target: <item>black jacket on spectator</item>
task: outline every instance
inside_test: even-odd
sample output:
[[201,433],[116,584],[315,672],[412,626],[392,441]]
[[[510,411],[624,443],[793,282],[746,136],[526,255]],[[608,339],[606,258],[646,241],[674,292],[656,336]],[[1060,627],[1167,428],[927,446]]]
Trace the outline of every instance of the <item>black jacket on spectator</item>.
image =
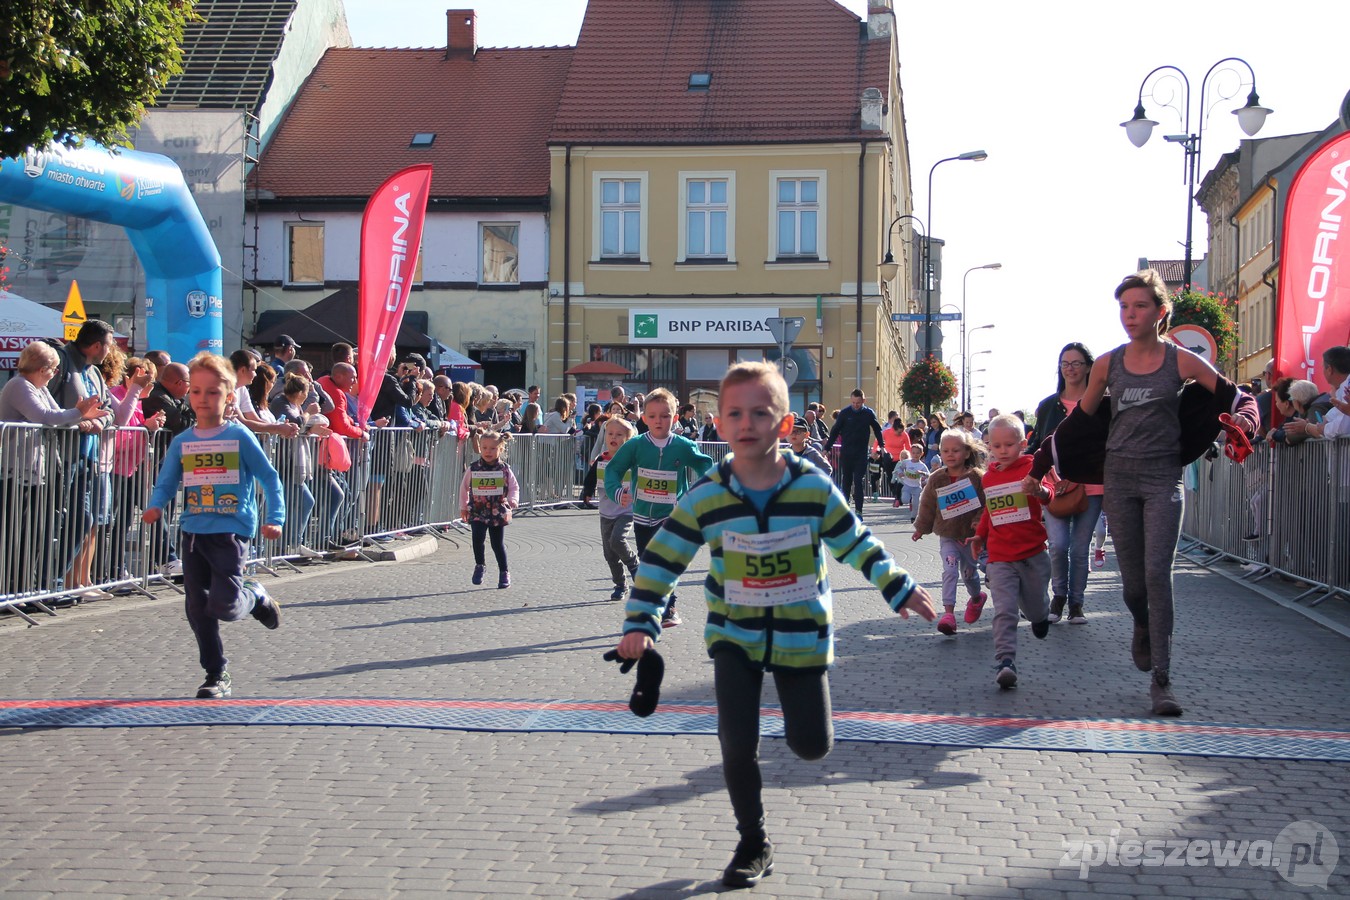
[[1066,417],[1068,413],[1060,399],[1060,394],[1057,392],[1043,399],[1037,407],[1034,432],[1028,440],[1027,452],[1034,454],[1042,443]]
[[851,404],[842,409],[827,437],[826,447],[832,447],[837,435],[842,438],[841,453],[848,456],[862,456],[867,454],[869,445],[868,437],[869,431],[875,435],[876,440],[879,444],[883,442],[881,427],[873,410],[865,405],[856,410]]
[[176,398],[161,385],[156,384],[142,400],[143,415],[148,418],[162,411],[166,414],[164,427],[173,437],[196,425],[195,414],[186,398],[180,399]]
[[[1102,484],[1107,438],[1111,416],[1109,398],[1104,397],[1095,414],[1089,417],[1080,405],[1043,440],[1035,455],[1030,475],[1040,479],[1053,467],[1063,479],[1089,484]],[[1180,464],[1185,465],[1201,457],[1213,443],[1221,430],[1218,416],[1227,412],[1250,439],[1257,435],[1260,419],[1255,398],[1239,390],[1235,383],[1219,374],[1215,392],[1211,392],[1192,381],[1182,389],[1178,415],[1181,425],[1181,445]]]
[[411,381],[400,382],[392,373],[384,373],[379,392],[374,402],[370,415],[372,421],[388,417],[391,425],[403,427],[411,426],[410,411],[416,400],[416,385]]

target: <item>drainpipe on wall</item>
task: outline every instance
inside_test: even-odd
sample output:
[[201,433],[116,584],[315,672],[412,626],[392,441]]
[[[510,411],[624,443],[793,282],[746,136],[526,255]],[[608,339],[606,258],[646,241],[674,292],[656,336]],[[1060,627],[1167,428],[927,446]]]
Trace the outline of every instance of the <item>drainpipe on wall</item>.
[[570,325],[570,285],[571,231],[570,225],[571,213],[571,162],[572,144],[567,144],[565,150],[564,209],[563,311],[563,339],[561,375],[562,392],[567,392],[567,379],[566,372],[569,367]]
[[[1235,296],[1234,309],[1237,315],[1235,322],[1241,335],[1242,312],[1240,304],[1240,294],[1241,285],[1239,252],[1241,227],[1236,218],[1236,212],[1228,216],[1228,223],[1233,231],[1234,292]],[[1234,354],[1230,376],[1236,382],[1238,373],[1238,359],[1241,354],[1240,350]]]
[[1271,179],[1267,178],[1265,185],[1272,195],[1272,211],[1277,214],[1272,217],[1273,226],[1272,231],[1272,260],[1270,265],[1262,274],[1262,281],[1271,289],[1271,342],[1272,352],[1271,357],[1275,358],[1278,348],[1275,343],[1278,332],[1279,316],[1279,298],[1277,285],[1269,281],[1269,274],[1280,265],[1279,249],[1280,245],[1278,230],[1279,213],[1279,200],[1278,189],[1271,183]]
[[[864,166],[867,142],[860,142],[860,152],[858,166],[858,195],[857,218],[855,306],[856,328],[856,381],[855,388],[862,389],[863,303],[863,264],[864,204],[865,170]],[[874,387],[874,393],[879,393],[879,387]]]

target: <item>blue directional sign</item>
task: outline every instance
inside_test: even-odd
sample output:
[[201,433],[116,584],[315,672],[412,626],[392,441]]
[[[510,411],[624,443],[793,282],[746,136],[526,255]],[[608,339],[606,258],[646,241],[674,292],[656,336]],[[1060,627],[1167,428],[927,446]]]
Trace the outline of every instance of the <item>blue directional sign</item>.
[[923,322],[926,320],[933,322],[958,321],[961,319],[961,314],[957,312],[949,313],[936,313],[926,317],[924,313],[893,313],[891,317],[892,321],[905,322]]

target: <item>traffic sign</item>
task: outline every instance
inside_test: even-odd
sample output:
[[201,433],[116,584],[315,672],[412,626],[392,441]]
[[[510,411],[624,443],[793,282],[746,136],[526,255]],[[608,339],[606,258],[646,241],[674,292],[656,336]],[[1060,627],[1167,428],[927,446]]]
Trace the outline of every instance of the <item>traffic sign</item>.
[[797,362],[791,356],[786,357],[782,357],[774,361],[782,374],[787,386],[791,387],[799,377],[799,368]]
[[75,340],[79,330],[86,320],[86,314],[77,282],[72,280],[67,301],[64,308],[62,318],[65,340],[70,341]]
[[926,319],[923,313],[893,313],[891,316],[892,321],[903,322],[922,322]]
[[931,320],[935,322],[960,321],[962,317],[960,312],[956,312],[944,313],[940,312],[932,315]]
[[776,343],[783,345],[792,345],[805,323],[805,317],[766,317],[765,322]]

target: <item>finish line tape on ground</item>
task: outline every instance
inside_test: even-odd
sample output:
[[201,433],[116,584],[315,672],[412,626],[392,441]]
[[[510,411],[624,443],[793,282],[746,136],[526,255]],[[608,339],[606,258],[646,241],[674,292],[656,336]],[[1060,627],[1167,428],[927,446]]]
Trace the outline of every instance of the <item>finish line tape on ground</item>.
[[[623,702],[571,700],[450,700],[316,698],[211,700],[161,699],[0,700],[0,728],[91,728],[266,725],[277,726],[362,726],[498,732],[577,732],[674,735],[716,733],[716,710],[712,704],[669,704],[647,719],[634,717]],[[1095,720],[844,710],[833,711],[837,741],[1139,754],[1165,754],[1267,759],[1350,761],[1350,731],[1287,728],[1138,719]],[[760,722],[767,737],[782,737],[781,709],[765,706]]]

